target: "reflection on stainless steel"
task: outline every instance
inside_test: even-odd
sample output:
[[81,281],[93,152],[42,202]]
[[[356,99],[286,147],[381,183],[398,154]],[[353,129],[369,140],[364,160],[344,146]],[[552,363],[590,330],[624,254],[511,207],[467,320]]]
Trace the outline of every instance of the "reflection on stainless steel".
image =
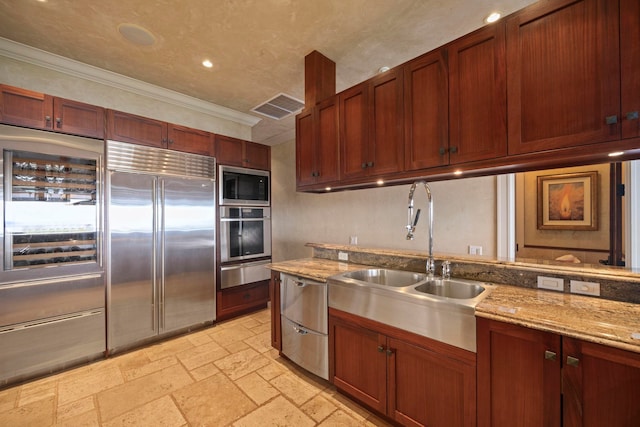
[[[354,278],[354,273],[343,273],[328,278],[328,294],[329,306],[344,311],[377,321],[471,351],[476,352],[475,321],[475,306],[488,295],[493,285],[460,279],[436,280],[424,276],[424,280],[413,283],[404,282],[405,286],[391,286]],[[433,291],[433,286],[440,285],[443,295],[438,295],[438,290]],[[386,277],[392,277],[399,272],[390,270]]]
[[267,260],[228,265],[221,267],[221,289],[229,288],[259,281],[268,280],[270,276],[270,270],[264,267],[271,262],[271,260]]
[[[0,271],[0,385],[19,381],[102,356],[106,348],[104,298],[105,286],[102,268],[102,193],[99,178],[102,172],[103,142],[89,139],[0,125],[0,149],[2,153],[0,169],[3,173],[0,198],[2,205],[0,212],[0,262],[4,263]],[[56,174],[66,173],[69,164],[79,165],[81,170],[71,184],[67,182],[55,183]],[[46,164],[58,164],[58,171],[46,171]]]
[[282,331],[282,351],[287,357],[300,366],[323,378],[328,380],[328,328],[327,283],[318,282],[314,281],[281,274],[281,309]]
[[[174,331],[213,321],[215,317],[215,214],[214,159],[190,154],[128,145],[109,141],[108,146],[109,171],[108,175],[109,201],[108,207],[110,267],[108,278],[108,298],[109,325],[108,348],[113,352]],[[144,159],[154,160],[163,159],[172,165],[158,168],[172,175],[151,173],[155,169],[154,165],[145,163]],[[182,169],[183,176],[173,176],[179,172],[178,164],[191,165]],[[126,159],[131,155],[140,155],[140,158]]]
[[220,211],[220,243],[221,263],[265,257],[271,256],[271,238],[270,207],[235,207],[221,206]]
[[403,287],[422,282],[426,279],[426,275],[424,274],[398,270],[380,269],[366,269],[345,273],[344,272],[343,277],[365,282],[386,286],[399,287]]

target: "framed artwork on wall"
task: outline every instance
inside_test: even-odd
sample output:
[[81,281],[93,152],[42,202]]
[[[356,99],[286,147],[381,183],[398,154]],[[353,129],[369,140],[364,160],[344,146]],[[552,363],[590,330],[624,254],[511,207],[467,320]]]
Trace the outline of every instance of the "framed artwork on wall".
[[598,230],[598,171],[588,171],[590,172],[568,174],[537,176],[537,229],[564,230]]

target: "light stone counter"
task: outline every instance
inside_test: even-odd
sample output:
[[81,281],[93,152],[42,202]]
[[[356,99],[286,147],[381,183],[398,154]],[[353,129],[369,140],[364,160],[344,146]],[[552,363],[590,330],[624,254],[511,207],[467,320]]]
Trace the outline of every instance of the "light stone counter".
[[[483,317],[572,337],[640,353],[640,304],[615,301],[584,296],[505,285],[496,285],[492,292],[480,302],[476,309],[476,316]],[[331,276],[346,271],[353,271],[372,267],[366,265],[342,262],[319,258],[307,258],[269,264],[269,269],[320,281],[324,281]]]

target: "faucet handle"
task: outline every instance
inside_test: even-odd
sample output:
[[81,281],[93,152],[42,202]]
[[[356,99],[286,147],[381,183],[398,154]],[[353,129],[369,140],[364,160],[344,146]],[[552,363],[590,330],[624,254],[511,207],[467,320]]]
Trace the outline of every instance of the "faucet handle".
[[444,261],[443,261],[441,266],[442,270],[442,278],[445,279],[450,279],[451,275],[451,265],[450,261],[446,260]]
[[426,272],[429,277],[430,275],[430,279],[432,279],[435,274],[435,261],[433,257],[428,257],[426,263]]

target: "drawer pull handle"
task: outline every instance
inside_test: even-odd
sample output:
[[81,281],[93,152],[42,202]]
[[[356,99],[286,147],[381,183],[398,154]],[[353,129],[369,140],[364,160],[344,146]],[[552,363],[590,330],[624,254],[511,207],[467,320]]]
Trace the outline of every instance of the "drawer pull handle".
[[578,367],[579,365],[579,359],[576,358],[571,356],[567,356],[567,365],[569,366]]
[[383,353],[385,349],[382,345],[379,345],[377,348],[378,352]]
[[305,330],[294,326],[293,329],[299,334],[304,335],[308,334],[308,331]]
[[616,115],[611,115],[613,116],[609,116],[605,117],[605,121],[607,125],[617,124],[618,120]]
[[545,352],[545,360],[550,360],[555,361],[557,356],[558,355],[554,352],[547,350]]
[[631,111],[633,112],[628,112],[626,115],[626,119],[629,120],[636,120],[639,118],[639,114],[638,111]]

